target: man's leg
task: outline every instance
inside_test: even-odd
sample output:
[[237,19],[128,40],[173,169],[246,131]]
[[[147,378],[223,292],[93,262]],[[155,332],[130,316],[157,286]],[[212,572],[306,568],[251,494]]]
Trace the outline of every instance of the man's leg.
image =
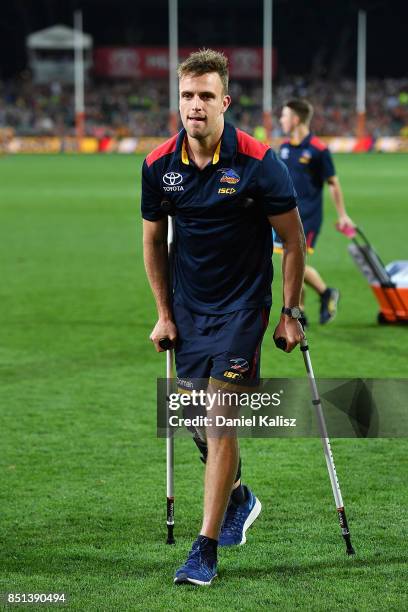
[[[186,562],[176,572],[174,582],[178,584],[189,583],[200,585],[210,585],[217,572],[217,550],[219,533],[222,524],[236,474],[239,460],[239,451],[236,430],[228,427],[218,428],[216,424],[216,416],[221,415],[229,418],[236,416],[237,410],[236,405],[222,404],[212,407],[211,414],[213,425],[206,426],[205,435],[207,442],[207,450],[205,480],[203,521],[200,533],[193,545]],[[210,383],[208,393],[216,393],[216,388]]]
[[[338,290],[334,288],[328,287],[317,270],[311,266],[306,265],[304,279],[305,284],[313,288],[318,293],[320,300],[320,323],[325,324],[332,320],[337,313],[337,306],[340,294]],[[320,229],[320,222],[309,220],[304,225],[304,229],[308,251],[308,254],[313,253],[315,248]]]
[[309,286],[313,288],[320,296],[327,290],[327,286],[320,275],[316,269],[306,264],[305,271],[304,282]]
[[319,295],[320,299],[320,323],[323,324],[327,323],[333,319],[337,313],[337,305],[339,300],[340,294],[338,290],[327,286],[316,269],[315,269],[310,266],[306,266],[305,271],[305,283],[312,287]]
[[[208,458],[209,466],[206,470],[205,483],[205,498],[203,522],[200,534],[193,544],[186,562],[176,571],[174,583],[190,583],[209,586],[216,575],[217,567],[217,545],[230,545],[242,544],[246,541],[245,532],[261,512],[261,504],[249,488],[240,484],[239,453],[236,432],[227,427],[227,431],[219,431],[194,436],[194,440],[201,452],[203,461]],[[196,353],[199,342],[211,346],[211,351],[207,350],[205,354],[210,356],[212,364],[211,374],[214,378],[208,389],[213,392],[228,385],[229,392],[231,375],[243,382],[247,379],[254,385],[259,378],[259,362],[261,341],[268,322],[269,307],[260,309],[239,311],[215,318],[202,316],[193,328],[185,352],[183,342],[179,348],[178,372],[191,376],[192,347]],[[237,416],[237,406],[223,405],[213,407],[210,416],[214,417],[217,410],[227,418]],[[194,370],[200,370],[204,361],[198,354]],[[200,334],[196,343],[192,343],[192,338],[199,330]],[[232,385],[237,391],[239,386]]]
[[238,442],[236,438],[231,436],[215,437],[210,436],[207,440],[208,448],[208,454],[205,475],[204,512],[201,534],[218,541],[219,533],[225,512],[229,501],[237,470],[239,459],[239,453]]
[[[193,437],[193,440],[198,448],[201,454],[200,460],[206,465],[208,453],[208,447],[205,434],[205,431],[198,428],[196,428],[196,432]],[[242,499],[243,493],[241,490],[237,491],[241,484],[241,473],[242,461],[240,455],[239,457],[238,466],[231,494],[234,500],[238,503]]]
[[[217,346],[218,354],[214,360],[212,375],[215,379],[228,385],[228,389],[237,392],[247,385],[255,390],[259,381],[261,345],[264,334],[268,324],[269,308],[265,307],[259,309],[239,311],[231,314],[229,322],[225,329],[225,337],[219,336]],[[261,512],[261,503],[249,488],[241,483],[241,462],[240,462],[228,505],[226,510],[219,537],[219,546],[232,546],[246,543],[246,532]],[[231,379],[237,380],[237,384],[231,383]],[[224,351],[220,350],[225,347]]]
[[[194,320],[192,313],[177,305],[174,310],[179,336],[178,344],[176,354],[176,363],[178,376],[183,379],[209,379],[210,365],[211,361],[208,355],[208,347],[202,345],[202,340],[199,334],[199,330],[203,330],[204,337],[207,341],[210,336],[206,324],[205,317],[199,317],[196,313]],[[187,428],[194,433],[193,439],[201,454],[201,460],[205,464],[207,460],[208,450],[205,429],[198,427]],[[238,467],[232,490],[235,491],[235,498],[238,502],[242,497],[242,490],[237,491],[241,483],[241,459],[239,459]],[[188,339],[188,352],[184,350]],[[190,416],[183,412],[183,416]]]

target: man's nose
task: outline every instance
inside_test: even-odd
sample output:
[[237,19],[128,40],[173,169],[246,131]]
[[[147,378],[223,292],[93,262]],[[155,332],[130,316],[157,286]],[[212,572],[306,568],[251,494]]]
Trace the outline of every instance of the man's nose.
[[201,100],[199,96],[197,95],[195,95],[193,99],[192,110],[200,110],[201,108]]

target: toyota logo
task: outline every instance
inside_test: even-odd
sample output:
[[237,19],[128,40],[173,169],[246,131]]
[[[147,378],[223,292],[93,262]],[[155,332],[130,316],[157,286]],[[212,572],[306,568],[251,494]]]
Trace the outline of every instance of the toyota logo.
[[170,186],[174,186],[178,185],[182,182],[183,178],[181,174],[179,173],[171,172],[167,172],[163,177],[163,181],[166,185]]

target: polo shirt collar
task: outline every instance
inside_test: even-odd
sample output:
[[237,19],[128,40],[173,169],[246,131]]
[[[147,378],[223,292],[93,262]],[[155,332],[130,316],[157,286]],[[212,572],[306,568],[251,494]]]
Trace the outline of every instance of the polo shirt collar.
[[[214,153],[212,161],[212,165],[216,164],[221,160],[227,160],[232,158],[235,156],[237,149],[237,139],[235,127],[226,122],[224,125],[224,129],[220,140]],[[184,127],[179,133],[177,140],[176,151],[176,156],[180,159],[182,164],[189,165],[190,163],[186,146],[186,140],[187,136],[186,131]]]

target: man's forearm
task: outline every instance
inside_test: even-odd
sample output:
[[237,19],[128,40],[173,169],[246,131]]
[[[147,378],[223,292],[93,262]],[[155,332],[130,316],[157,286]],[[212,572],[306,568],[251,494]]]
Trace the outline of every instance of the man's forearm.
[[164,319],[172,319],[172,311],[169,286],[168,255],[167,243],[158,241],[145,240],[143,245],[144,253],[144,262],[147,275],[156,303],[159,318]]
[[336,209],[338,216],[346,215],[346,212],[343,195],[341,187],[339,182],[337,178],[334,182],[329,182],[329,189],[331,197]]
[[284,243],[283,248],[282,270],[283,274],[283,302],[286,307],[291,307],[299,305],[304,276],[305,260],[306,247],[303,232],[299,232],[297,239]]
[[269,217],[269,221],[282,240],[283,246],[283,258],[282,262],[283,284],[283,295],[284,305],[287,307],[299,306],[304,274],[306,248],[304,232],[297,207],[283,214]]

